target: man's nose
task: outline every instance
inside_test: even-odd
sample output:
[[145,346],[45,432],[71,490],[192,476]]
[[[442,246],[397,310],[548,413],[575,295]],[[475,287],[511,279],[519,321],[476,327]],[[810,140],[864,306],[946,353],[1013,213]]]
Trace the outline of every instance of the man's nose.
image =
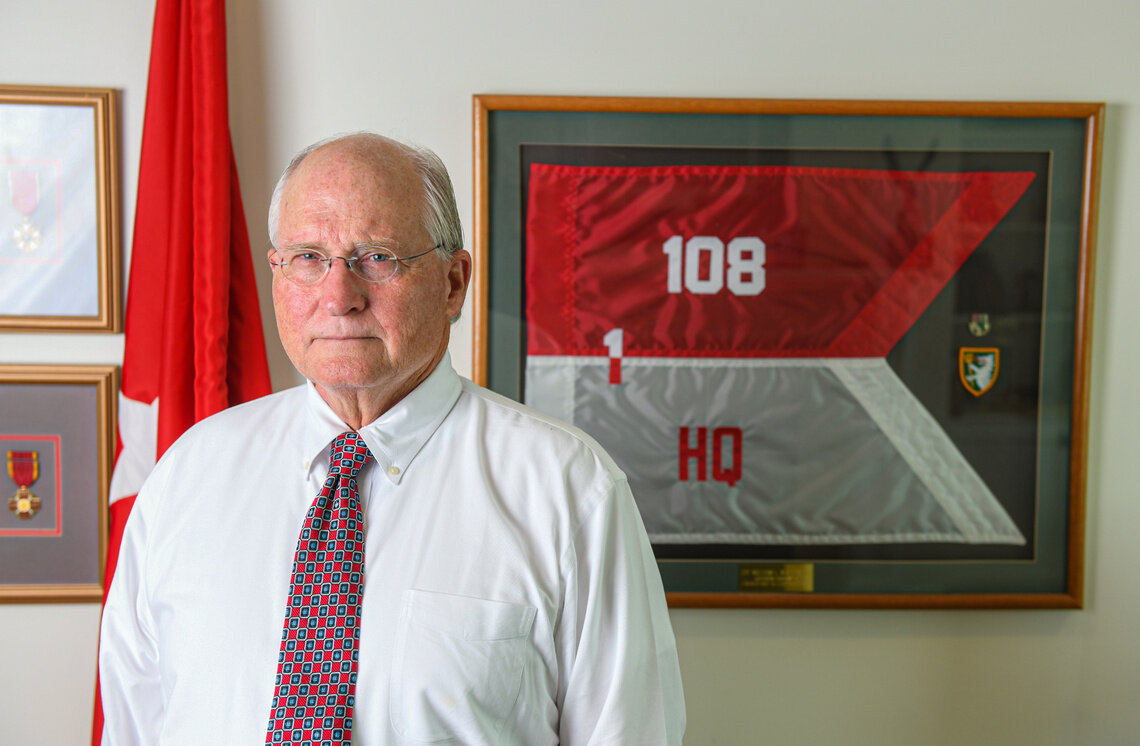
[[332,315],[341,315],[363,309],[367,304],[369,283],[355,274],[350,268],[350,264],[347,258],[336,256],[331,258],[328,271],[321,283],[324,304],[327,312]]

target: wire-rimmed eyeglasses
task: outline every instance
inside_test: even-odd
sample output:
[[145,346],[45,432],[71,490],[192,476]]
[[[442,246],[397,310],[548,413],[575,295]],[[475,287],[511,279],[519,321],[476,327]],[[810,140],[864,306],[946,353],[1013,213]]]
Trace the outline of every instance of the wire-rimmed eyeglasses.
[[353,274],[368,282],[382,283],[392,278],[397,273],[401,263],[416,259],[438,250],[437,246],[421,253],[401,258],[392,250],[382,247],[370,247],[358,251],[351,257],[327,256],[317,249],[305,248],[274,250],[274,256],[280,261],[269,260],[270,265],[279,267],[287,279],[301,285],[312,285],[321,281],[329,271],[334,260],[342,260]]

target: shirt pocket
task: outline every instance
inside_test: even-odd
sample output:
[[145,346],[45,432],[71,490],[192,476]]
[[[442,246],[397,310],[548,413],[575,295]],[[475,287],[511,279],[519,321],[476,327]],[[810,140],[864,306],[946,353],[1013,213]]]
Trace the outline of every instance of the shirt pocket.
[[420,743],[436,743],[463,738],[484,741],[498,733],[518,701],[536,609],[530,606],[419,590],[405,591],[397,636],[390,693],[390,713],[393,729],[401,738]]

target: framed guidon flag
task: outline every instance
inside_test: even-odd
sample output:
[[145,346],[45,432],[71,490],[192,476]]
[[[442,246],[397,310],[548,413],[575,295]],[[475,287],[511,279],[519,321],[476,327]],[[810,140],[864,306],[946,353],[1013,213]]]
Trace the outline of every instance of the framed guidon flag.
[[608,450],[628,477],[673,605],[893,606],[1075,606],[1081,603],[1085,412],[1099,105],[1004,105],[476,97],[476,379],[581,428]]

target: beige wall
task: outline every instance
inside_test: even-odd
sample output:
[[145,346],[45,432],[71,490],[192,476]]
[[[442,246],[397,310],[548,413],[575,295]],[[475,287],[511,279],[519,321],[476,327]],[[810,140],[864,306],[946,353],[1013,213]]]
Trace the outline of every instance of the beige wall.
[[[253,244],[264,246],[263,216],[274,176],[295,148],[331,132],[371,128],[434,146],[453,170],[464,216],[472,213],[470,94],[477,92],[690,96],[1026,100],[1098,100],[1109,102],[1103,175],[1090,430],[1087,603],[1084,611],[890,612],[745,610],[677,610],[673,612],[689,701],[689,744],[1122,744],[1140,740],[1139,563],[1140,507],[1132,465],[1140,439],[1137,335],[1140,221],[1140,119],[1140,49],[1134,38],[1140,6],[1108,0],[968,0],[935,4],[874,0],[761,1],[506,0],[497,4],[436,0],[415,2],[230,0],[231,121]],[[112,86],[122,89],[123,210],[129,246],[153,4],[128,0],[6,0],[0,7],[0,79],[7,83]],[[98,615],[96,605],[0,605],[0,744],[80,744],[87,738]],[[0,363],[120,363],[122,337],[0,335]],[[452,346],[458,368],[469,371],[470,328],[463,321]],[[270,354],[278,388],[295,380],[274,341]],[[256,248],[262,291],[267,277]]]

